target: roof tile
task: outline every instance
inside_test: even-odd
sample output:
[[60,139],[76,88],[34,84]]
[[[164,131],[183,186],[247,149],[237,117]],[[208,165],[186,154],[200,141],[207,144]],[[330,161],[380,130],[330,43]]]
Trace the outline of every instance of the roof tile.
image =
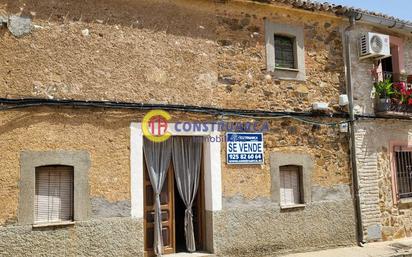
[[381,13],[367,10],[358,8],[341,5],[332,4],[327,2],[321,3],[316,1],[308,0],[269,0],[268,2],[276,3],[280,3],[292,5],[293,7],[307,10],[312,11],[323,11],[333,13],[337,15],[348,15],[352,13],[358,13],[371,15],[392,20],[395,22],[406,23],[404,24],[412,25],[412,21],[405,20],[395,17]]

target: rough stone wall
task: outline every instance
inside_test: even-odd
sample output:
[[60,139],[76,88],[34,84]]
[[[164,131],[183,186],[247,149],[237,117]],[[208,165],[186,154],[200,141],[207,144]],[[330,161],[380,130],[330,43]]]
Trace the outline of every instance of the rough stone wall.
[[[223,185],[223,210],[214,214],[214,251],[223,256],[267,256],[274,252],[301,251],[340,246],[351,245],[356,242],[356,228],[354,208],[351,193],[351,179],[350,175],[348,143],[346,135],[338,132],[336,128],[319,127],[288,120],[270,122],[271,131],[265,135],[265,164],[260,167],[254,166],[241,167],[237,166],[223,165],[222,169]],[[314,165],[311,175],[312,190],[312,201],[303,208],[290,211],[280,210],[279,205],[273,202],[271,198],[271,178],[269,158],[271,152],[279,152],[302,153],[307,154],[312,158]]]
[[[104,231],[103,227],[98,227],[99,222],[115,217],[127,221],[130,214],[130,178],[129,151],[130,143],[129,126],[131,121],[140,121],[145,112],[131,111],[118,111],[63,108],[48,108],[44,107],[0,113],[0,141],[9,143],[0,145],[0,151],[4,153],[0,165],[2,172],[0,176],[1,185],[0,202],[3,207],[0,211],[1,223],[7,239],[19,235],[19,227],[16,223],[18,205],[19,163],[20,152],[24,150],[41,151],[58,149],[71,150],[85,150],[90,152],[91,163],[90,176],[90,194],[92,209],[90,224],[91,229]],[[307,222],[312,223],[314,214],[329,206],[336,206],[339,211],[332,210],[323,214],[324,220],[345,220],[333,224],[329,222],[322,224],[325,228],[340,234],[335,240],[321,246],[325,238],[318,237],[318,242],[310,241],[320,247],[329,247],[333,245],[346,245],[355,241],[354,209],[351,200],[347,139],[345,134],[340,134],[336,128],[319,127],[285,119],[270,122],[270,132],[265,135],[265,164],[261,166],[233,166],[222,164],[222,180],[224,201],[223,214],[231,216],[240,230],[249,227],[248,220],[250,210],[261,211],[263,216],[278,212],[285,220],[287,216],[280,213],[278,205],[273,204],[270,198],[271,192],[271,180],[269,160],[270,152],[276,151],[291,152],[303,152],[312,156],[314,167],[312,174],[312,200],[317,207],[313,212],[311,206],[293,212],[300,217],[307,214]],[[172,121],[193,120],[212,120],[212,117],[181,113],[172,113]],[[229,237],[230,245],[216,243],[215,248],[217,252],[232,252],[236,244],[233,237]],[[281,238],[267,243],[269,248],[282,243],[294,250],[306,248],[310,246],[297,244],[293,247]],[[34,231],[24,236],[30,243],[47,236]],[[214,230],[215,235],[214,242],[218,242],[217,238],[228,236],[220,224]],[[254,229],[257,234],[268,230],[266,221],[254,225]],[[292,236],[302,231],[283,228],[282,231]],[[304,233],[314,235],[318,232],[315,225],[312,229],[308,226]],[[225,144],[222,144],[222,163],[225,159]],[[76,226],[69,231],[84,232]],[[56,229],[64,237],[66,229]],[[217,215],[216,222],[224,222],[218,217],[226,217]],[[243,215],[236,215],[237,210]],[[66,238],[72,244],[72,239]]]
[[[349,185],[351,181],[349,162],[348,140],[345,134],[339,133],[337,128],[320,127],[286,119],[287,120],[274,120],[269,123],[271,130],[264,136],[265,144],[265,164],[261,166],[247,165],[229,165],[225,164],[222,166],[223,186],[224,196],[228,198],[235,197],[239,197],[245,200],[253,200],[261,198],[270,199],[271,193],[270,160],[270,153],[275,151],[280,152],[303,153],[310,155],[314,162],[314,168],[312,174],[312,185],[321,187],[330,188],[336,185]],[[222,147],[223,154],[225,154],[225,147]],[[222,155],[224,161],[226,156]]]
[[[0,97],[31,97],[131,101],[135,102],[187,104],[233,108],[276,110],[309,110],[313,101],[329,102],[336,107],[338,96],[345,89],[341,36],[341,20],[334,16],[295,10],[279,5],[262,4],[239,1],[168,1],[154,0],[130,1],[126,0],[110,1],[85,1],[73,0],[64,2],[32,1],[14,1],[2,0],[0,4],[0,10],[7,15],[13,14],[32,17],[33,27],[31,33],[17,39],[4,28],[0,37],[2,56],[0,63]],[[266,72],[264,32],[264,18],[277,22],[304,26],[307,82],[279,81]]]
[[[409,217],[407,206],[398,206],[392,202],[392,185],[391,168],[389,160],[389,142],[392,140],[399,140],[404,142],[408,142],[410,126],[405,122],[397,120],[388,121],[377,120],[357,121],[356,134],[356,154],[360,187],[360,197],[363,227],[366,241],[389,240],[402,237],[406,235],[411,235]],[[375,115],[374,107],[375,101],[371,71],[373,68],[373,59],[359,60],[358,52],[359,46],[359,38],[362,33],[371,32],[375,32],[399,37],[404,40],[404,53],[405,70],[408,75],[412,73],[411,59],[412,57],[412,38],[399,34],[393,31],[378,28],[361,24],[357,24],[355,28],[351,33],[351,58],[353,70],[352,73],[354,85],[354,94],[355,110],[358,114],[371,115]]]
[[54,228],[39,228],[33,229],[32,226],[16,226],[0,227],[0,256],[7,256],[20,257],[31,256],[35,257],[46,256],[66,256],[70,257],[85,256],[93,256],[97,257],[110,256],[139,256],[143,257],[143,220],[139,220],[128,218],[110,218],[110,219],[87,221],[88,222],[77,222],[74,226]]
[[[5,191],[1,194],[0,203],[5,207],[0,214],[1,223],[13,222],[16,216],[18,199],[19,163],[20,152],[24,150],[35,151],[44,151],[57,149],[72,150],[85,150],[89,152],[91,157],[90,184],[90,192],[92,199],[92,208],[97,213],[99,208],[113,202],[113,210],[121,216],[126,212],[130,195],[130,167],[129,160],[130,137],[129,126],[131,121],[140,121],[145,112],[123,111],[113,111],[97,109],[44,108],[29,109],[22,111],[10,111],[0,113],[0,140],[10,143],[0,145],[0,150],[4,153],[0,165],[2,172],[2,187]],[[232,165],[222,164],[222,176],[224,197],[231,197],[239,196],[247,200],[252,200],[262,197],[270,198],[271,189],[269,156],[271,151],[294,152],[302,152],[310,155],[314,161],[314,169],[312,175],[312,185],[326,188],[338,185],[350,185],[350,177],[347,139],[346,134],[339,133],[337,128],[321,127],[287,119],[282,119],[269,122],[270,132],[265,135],[265,164],[260,166],[250,165]],[[172,121],[193,120],[214,120],[212,117],[181,113],[172,113]],[[222,145],[222,160],[226,160],[225,145]],[[333,120],[322,120],[325,122]]]
[[[0,44],[2,55],[0,59],[0,97],[34,97],[60,99],[106,100],[158,103],[188,104],[232,108],[301,111],[308,111],[314,101],[328,102],[336,109],[339,94],[344,92],[344,70],[341,37],[342,20],[323,14],[288,9],[281,5],[271,5],[241,1],[173,1],[149,0],[87,1],[73,0],[64,2],[2,0],[0,4],[1,14],[30,16],[34,25],[30,33],[17,39],[4,28],[0,32]],[[216,214],[214,234],[217,239],[215,249],[221,253],[233,252],[243,244],[255,249],[262,245],[254,239],[267,240],[264,232],[270,228],[273,239],[268,241],[262,252],[279,248],[302,249],[350,244],[355,241],[353,206],[350,200],[350,176],[347,137],[335,128],[326,128],[285,119],[270,121],[271,131],[265,137],[265,164],[261,166],[222,165],[224,210]],[[89,151],[91,156],[90,191],[92,210],[91,223],[84,223],[86,228],[102,230],[96,236],[105,231],[104,220],[119,217],[127,223],[130,212],[130,153],[129,126],[131,121],[140,121],[144,113],[135,111],[117,111],[101,109],[34,108],[0,113],[0,136],[2,157],[0,163],[0,207],[0,224],[9,241],[25,228],[16,226],[19,172],[19,155],[22,150],[43,151],[56,149]],[[269,156],[272,151],[308,153],[314,160],[312,179],[314,204],[292,212],[293,230],[284,222],[281,231],[279,220],[286,220],[290,213],[280,211],[270,200],[271,190]],[[264,32],[264,18],[277,22],[304,26],[307,81],[303,82],[279,81],[266,71]],[[245,243],[241,233],[231,237],[225,225],[232,221],[237,231],[242,232],[252,224],[256,237]],[[217,117],[172,113],[173,120],[211,120]],[[51,233],[32,231],[26,238],[33,245],[46,238],[48,244]],[[79,224],[72,228],[55,230],[58,237],[65,238],[73,233],[86,233]],[[141,251],[142,228],[137,227],[138,236],[125,231],[124,238],[137,238],[135,243]],[[295,235],[303,238],[304,234],[314,236],[292,246],[292,239]],[[304,230],[299,230],[303,220],[309,221]],[[222,144],[222,160],[226,159],[225,148]],[[340,121],[336,119],[323,119],[326,123]],[[227,238],[227,245],[219,242],[220,238]],[[124,240],[118,247],[129,247]],[[75,248],[78,254],[82,255],[83,248]],[[75,245],[76,238],[66,243]],[[92,242],[97,252],[100,245]],[[255,215],[263,217],[259,223]],[[250,206],[260,208],[253,211]]]
[[378,167],[376,149],[371,146],[368,141],[369,134],[369,130],[360,128],[357,127],[355,136],[356,144],[356,154],[359,185],[360,208],[362,215],[363,230],[365,240],[377,240],[381,238],[380,210],[379,209],[379,186]]
[[407,74],[411,74],[412,72],[412,62],[409,60],[412,60],[412,38],[410,37],[404,37],[405,56],[405,70]]
[[324,201],[309,203],[304,209],[288,210],[281,210],[275,204],[249,203],[247,207],[240,208],[236,207],[227,208],[214,214],[214,249],[218,256],[273,256],[274,252],[278,254],[293,251],[307,251],[316,249],[349,245],[353,245],[356,240],[356,231],[354,221],[353,203],[349,194],[341,198],[337,201]]
[[[20,152],[25,151],[83,150],[90,152],[91,164],[89,175],[89,181],[91,212],[92,218],[120,217],[130,217],[130,122],[135,121],[141,121],[146,112],[134,111],[95,109],[81,108],[77,109],[69,108],[56,108],[42,107],[38,108],[30,108],[20,111],[0,111],[0,140],[5,143],[0,145],[0,150],[3,154],[0,160],[0,186],[0,225],[16,224],[19,195],[20,163]],[[211,119],[211,117],[201,117],[194,115],[178,113],[172,115],[174,120],[202,120]]]
[[350,55],[352,67],[353,67],[352,73],[352,77],[354,92],[354,109],[357,114],[374,114],[373,105],[373,96],[372,92],[373,86],[373,82],[371,74],[371,71],[373,67],[373,61],[369,59],[364,60],[360,61],[358,53],[359,45],[359,37],[365,32],[369,31],[370,27],[362,27],[358,25],[355,30],[350,32],[351,55]]
[[85,150],[89,152],[91,157],[91,167],[89,175],[91,198],[103,198],[113,204],[130,200],[129,127],[130,121],[134,118],[131,113],[114,111],[78,109],[62,109],[38,108],[33,110],[28,109],[24,111],[9,111],[0,113],[0,138],[3,143],[0,147],[2,154],[0,163],[1,175],[0,203],[2,207],[0,213],[0,224],[9,223],[15,223],[18,200],[18,185],[20,169],[19,157],[22,150],[35,151],[45,151],[58,149],[63,150]]
[[412,126],[406,121],[362,121],[357,124],[356,132],[357,146],[357,159],[360,182],[360,188],[362,215],[365,236],[368,241],[381,240],[390,240],[412,235],[411,210],[408,204],[393,203],[392,176],[390,159],[390,142],[401,142],[406,144],[411,142]]

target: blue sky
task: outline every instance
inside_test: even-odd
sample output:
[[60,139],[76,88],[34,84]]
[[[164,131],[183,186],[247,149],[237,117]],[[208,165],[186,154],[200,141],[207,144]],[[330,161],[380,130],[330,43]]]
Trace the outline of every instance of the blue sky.
[[[412,21],[412,0],[326,0],[327,2],[332,3],[339,4],[356,7],[379,12],[383,13],[403,19],[407,20]],[[325,1],[318,0],[318,2],[323,2]]]

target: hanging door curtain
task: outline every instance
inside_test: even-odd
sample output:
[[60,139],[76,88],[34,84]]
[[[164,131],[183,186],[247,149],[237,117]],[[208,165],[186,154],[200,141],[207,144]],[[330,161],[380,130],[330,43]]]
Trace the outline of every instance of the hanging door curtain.
[[172,155],[175,174],[175,179],[179,194],[183,201],[186,207],[184,220],[186,245],[188,251],[192,252],[196,251],[195,239],[194,235],[192,207],[199,185],[200,169],[202,149],[202,137],[173,137],[173,144]]
[[161,222],[161,209],[160,196],[170,163],[171,158],[172,144],[171,140],[167,140],[159,143],[151,141],[145,138],[144,145],[144,155],[149,176],[150,180],[155,196],[155,204],[154,227],[154,252],[157,256],[161,256],[163,252],[162,223]]

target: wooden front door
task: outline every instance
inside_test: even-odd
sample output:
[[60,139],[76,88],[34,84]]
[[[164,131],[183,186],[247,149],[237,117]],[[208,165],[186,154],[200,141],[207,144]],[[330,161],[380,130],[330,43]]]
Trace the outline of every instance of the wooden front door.
[[[174,210],[174,175],[172,162],[171,161],[160,197],[162,214],[162,230],[164,249],[164,254],[168,254],[175,253]],[[153,244],[154,240],[154,192],[150,182],[149,176],[146,167],[144,169],[144,218],[144,231],[145,257],[149,257],[154,256]]]

